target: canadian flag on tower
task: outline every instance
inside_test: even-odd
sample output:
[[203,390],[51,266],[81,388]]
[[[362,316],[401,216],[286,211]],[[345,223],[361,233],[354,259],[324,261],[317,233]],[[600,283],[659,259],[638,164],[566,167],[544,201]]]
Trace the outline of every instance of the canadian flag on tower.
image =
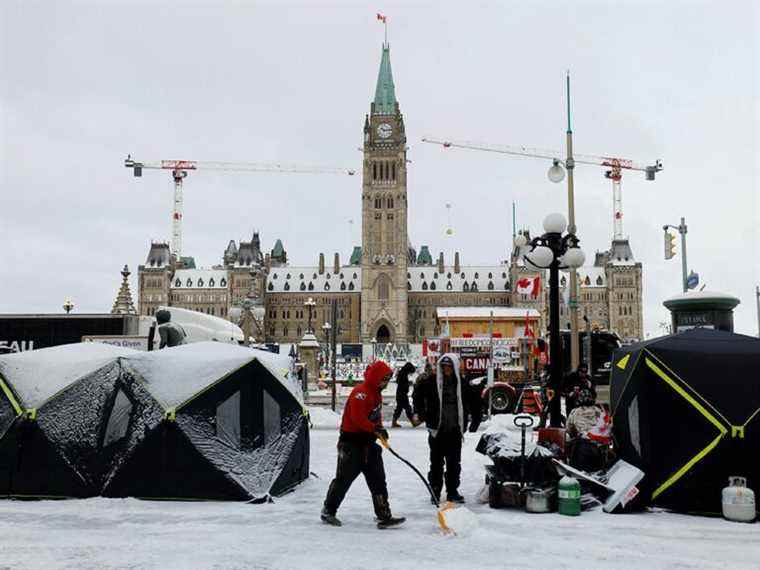
[[380,13],[377,13],[377,20],[381,21],[382,23],[386,23],[386,16]]
[[528,295],[532,298],[537,298],[540,290],[540,276],[536,276],[531,278],[526,277],[519,279],[516,283],[516,293]]

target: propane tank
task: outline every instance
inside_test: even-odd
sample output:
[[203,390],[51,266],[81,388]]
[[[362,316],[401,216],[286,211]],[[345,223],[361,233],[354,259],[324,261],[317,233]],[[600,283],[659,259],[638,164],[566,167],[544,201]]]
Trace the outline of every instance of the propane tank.
[[563,515],[574,516],[580,515],[581,508],[580,495],[581,495],[579,482],[573,477],[566,475],[559,480],[558,485],[558,512]]
[[753,522],[756,513],[755,498],[754,491],[746,487],[746,478],[742,477],[734,476],[729,478],[729,485],[722,492],[722,511],[725,519],[738,522]]

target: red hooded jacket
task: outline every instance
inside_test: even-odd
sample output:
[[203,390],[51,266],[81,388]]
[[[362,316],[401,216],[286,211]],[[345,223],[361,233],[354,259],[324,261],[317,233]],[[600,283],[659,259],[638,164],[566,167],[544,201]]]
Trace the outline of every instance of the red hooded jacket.
[[341,432],[347,434],[374,434],[375,430],[382,427],[382,397],[380,391],[380,385],[383,378],[392,373],[392,369],[384,362],[378,360],[369,365],[364,374],[364,381],[353,389],[348,399],[344,409],[341,426]]

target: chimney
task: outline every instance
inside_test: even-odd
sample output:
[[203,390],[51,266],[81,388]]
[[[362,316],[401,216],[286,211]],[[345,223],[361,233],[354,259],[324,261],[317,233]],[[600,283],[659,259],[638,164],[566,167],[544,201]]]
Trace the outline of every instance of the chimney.
[[458,274],[461,272],[460,261],[460,256],[459,251],[455,252],[454,265],[454,273]]
[[325,272],[325,258],[324,253],[320,253],[319,256],[318,273],[322,276]]
[[439,252],[438,267],[438,273],[443,273],[444,271],[444,256],[443,252]]
[[337,275],[340,271],[340,262],[339,253],[336,252],[334,255],[334,262],[333,273]]

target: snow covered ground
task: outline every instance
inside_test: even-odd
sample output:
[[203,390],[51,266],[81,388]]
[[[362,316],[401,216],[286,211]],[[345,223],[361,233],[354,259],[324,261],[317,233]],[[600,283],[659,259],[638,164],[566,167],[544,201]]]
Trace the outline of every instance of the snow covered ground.
[[[479,435],[468,434],[463,453],[463,493],[480,523],[468,537],[444,537],[439,534],[425,488],[411,471],[388,453],[384,453],[392,508],[409,519],[402,528],[383,531],[375,529],[370,498],[363,479],[357,479],[338,514],[345,524],[341,529],[320,524],[319,509],[335,467],[336,419],[327,409],[313,414],[316,426],[312,433],[312,471],[318,475],[275,503],[263,505],[204,502],[157,502],[110,499],[30,502],[0,501],[0,568],[65,568],[88,569],[115,568],[324,569],[402,569],[573,568],[760,568],[760,525],[733,524],[719,519],[684,516],[661,512],[635,515],[608,515],[598,510],[575,517],[491,509],[474,501],[483,479],[484,458],[473,451]],[[391,430],[391,445],[426,472],[427,446],[423,428]]]

